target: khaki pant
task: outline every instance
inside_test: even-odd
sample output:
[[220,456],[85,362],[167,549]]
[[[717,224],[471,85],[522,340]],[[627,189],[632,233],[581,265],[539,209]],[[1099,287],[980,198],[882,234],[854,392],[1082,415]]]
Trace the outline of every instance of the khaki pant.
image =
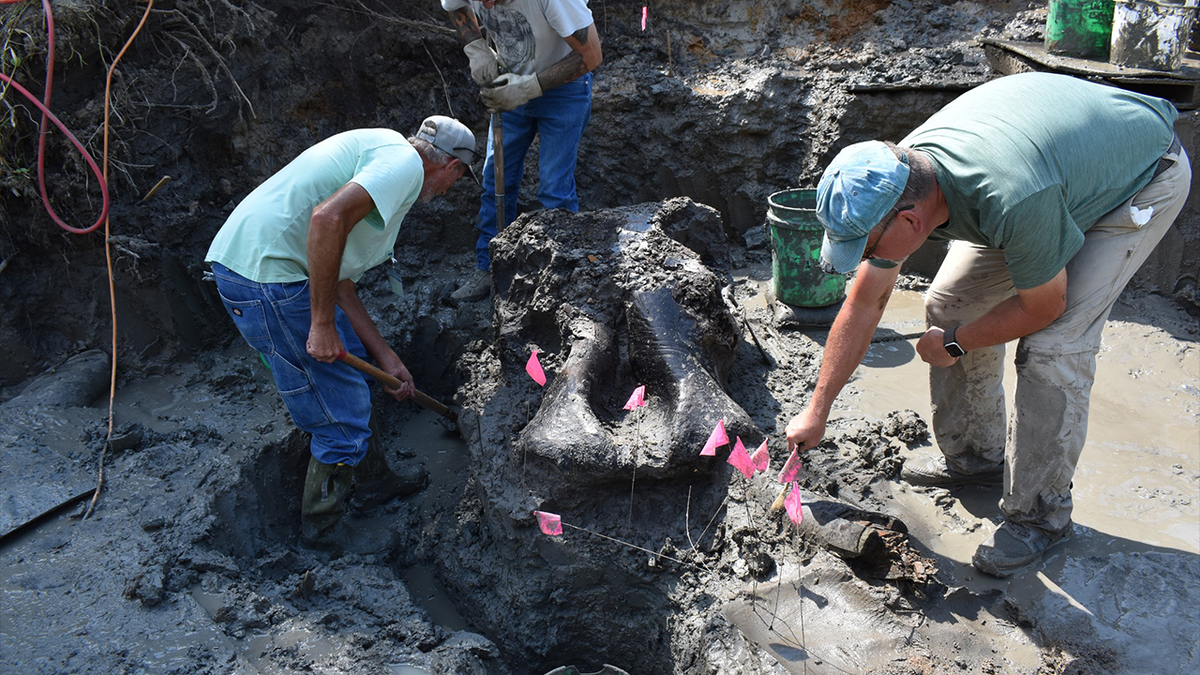
[[[1084,246],[1067,264],[1067,308],[1061,317],[1044,329],[1019,339],[1015,360],[1017,379],[1014,407],[1006,432],[1003,375],[1004,345],[970,351],[950,368],[932,368],[930,376],[934,434],[950,468],[970,474],[1005,462],[1002,512],[1008,520],[1056,534],[1071,525],[1071,480],[1086,438],[1089,398],[1103,326],[1117,297],[1181,212],[1190,188],[1191,166],[1182,148],[1175,161],[1126,203],[1105,215],[1086,233]],[[1004,263],[1003,251],[955,241],[926,295],[925,308],[928,324],[946,328],[974,320],[1016,292]],[[1130,207],[1136,207],[1144,218],[1146,208],[1153,208],[1148,223],[1136,224]]]

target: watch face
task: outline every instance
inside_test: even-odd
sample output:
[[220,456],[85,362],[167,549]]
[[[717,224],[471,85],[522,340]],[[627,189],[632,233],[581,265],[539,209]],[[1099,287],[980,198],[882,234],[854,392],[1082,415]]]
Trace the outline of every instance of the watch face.
[[956,333],[957,327],[953,327],[948,331],[943,334],[943,345],[948,354],[956,358],[961,357],[966,353],[956,341]]

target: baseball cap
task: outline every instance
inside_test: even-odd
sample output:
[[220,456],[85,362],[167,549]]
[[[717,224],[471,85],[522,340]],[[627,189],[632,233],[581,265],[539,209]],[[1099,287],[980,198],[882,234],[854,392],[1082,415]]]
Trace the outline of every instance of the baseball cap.
[[818,185],[816,214],[825,229],[821,254],[822,267],[843,274],[855,268],[861,261],[869,233],[897,203],[906,185],[910,170],[906,159],[901,159],[882,141],[868,141],[851,145],[841,150],[826,169]]
[[423,121],[415,137],[428,142],[435,147],[460,160],[474,173],[471,165],[477,157],[475,136],[467,127],[457,120],[446,116],[436,115],[427,118]]

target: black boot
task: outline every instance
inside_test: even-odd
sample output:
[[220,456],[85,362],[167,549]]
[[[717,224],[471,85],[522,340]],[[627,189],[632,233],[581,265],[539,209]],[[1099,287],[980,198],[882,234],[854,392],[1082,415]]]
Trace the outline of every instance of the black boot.
[[419,462],[406,462],[399,473],[393,471],[389,466],[374,434],[369,442],[367,455],[354,469],[354,490],[350,500],[351,505],[354,509],[362,511],[371,510],[392,500],[410,495],[424,488],[428,482],[428,473]]
[[302,517],[301,526],[302,540],[306,546],[339,553],[348,552],[364,555],[384,552],[392,548],[396,540],[396,534],[388,530],[378,531],[357,528],[347,523],[344,517],[346,498],[350,490],[354,468],[341,464],[324,464],[311,457],[308,469],[302,501]]

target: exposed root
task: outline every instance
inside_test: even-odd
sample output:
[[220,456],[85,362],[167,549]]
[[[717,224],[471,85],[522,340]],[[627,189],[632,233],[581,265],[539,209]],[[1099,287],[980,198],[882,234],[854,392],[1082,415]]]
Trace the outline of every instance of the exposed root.
[[[176,19],[184,24],[214,61],[221,72],[229,79],[248,108],[252,118],[256,117],[252,103],[242,89],[236,78],[230,70],[225,60],[212,44],[205,34],[189,16],[179,9],[155,10],[153,12],[167,17],[166,23],[168,27],[171,19]],[[200,60],[192,53],[182,39],[172,34],[166,36],[172,39],[185,49],[185,56],[189,56],[196,64],[202,76],[214,94],[214,100],[210,107],[210,112],[216,108],[217,103],[215,86]],[[232,41],[227,34],[219,37],[219,41],[232,50]],[[234,8],[237,13],[246,16],[245,12]]]

